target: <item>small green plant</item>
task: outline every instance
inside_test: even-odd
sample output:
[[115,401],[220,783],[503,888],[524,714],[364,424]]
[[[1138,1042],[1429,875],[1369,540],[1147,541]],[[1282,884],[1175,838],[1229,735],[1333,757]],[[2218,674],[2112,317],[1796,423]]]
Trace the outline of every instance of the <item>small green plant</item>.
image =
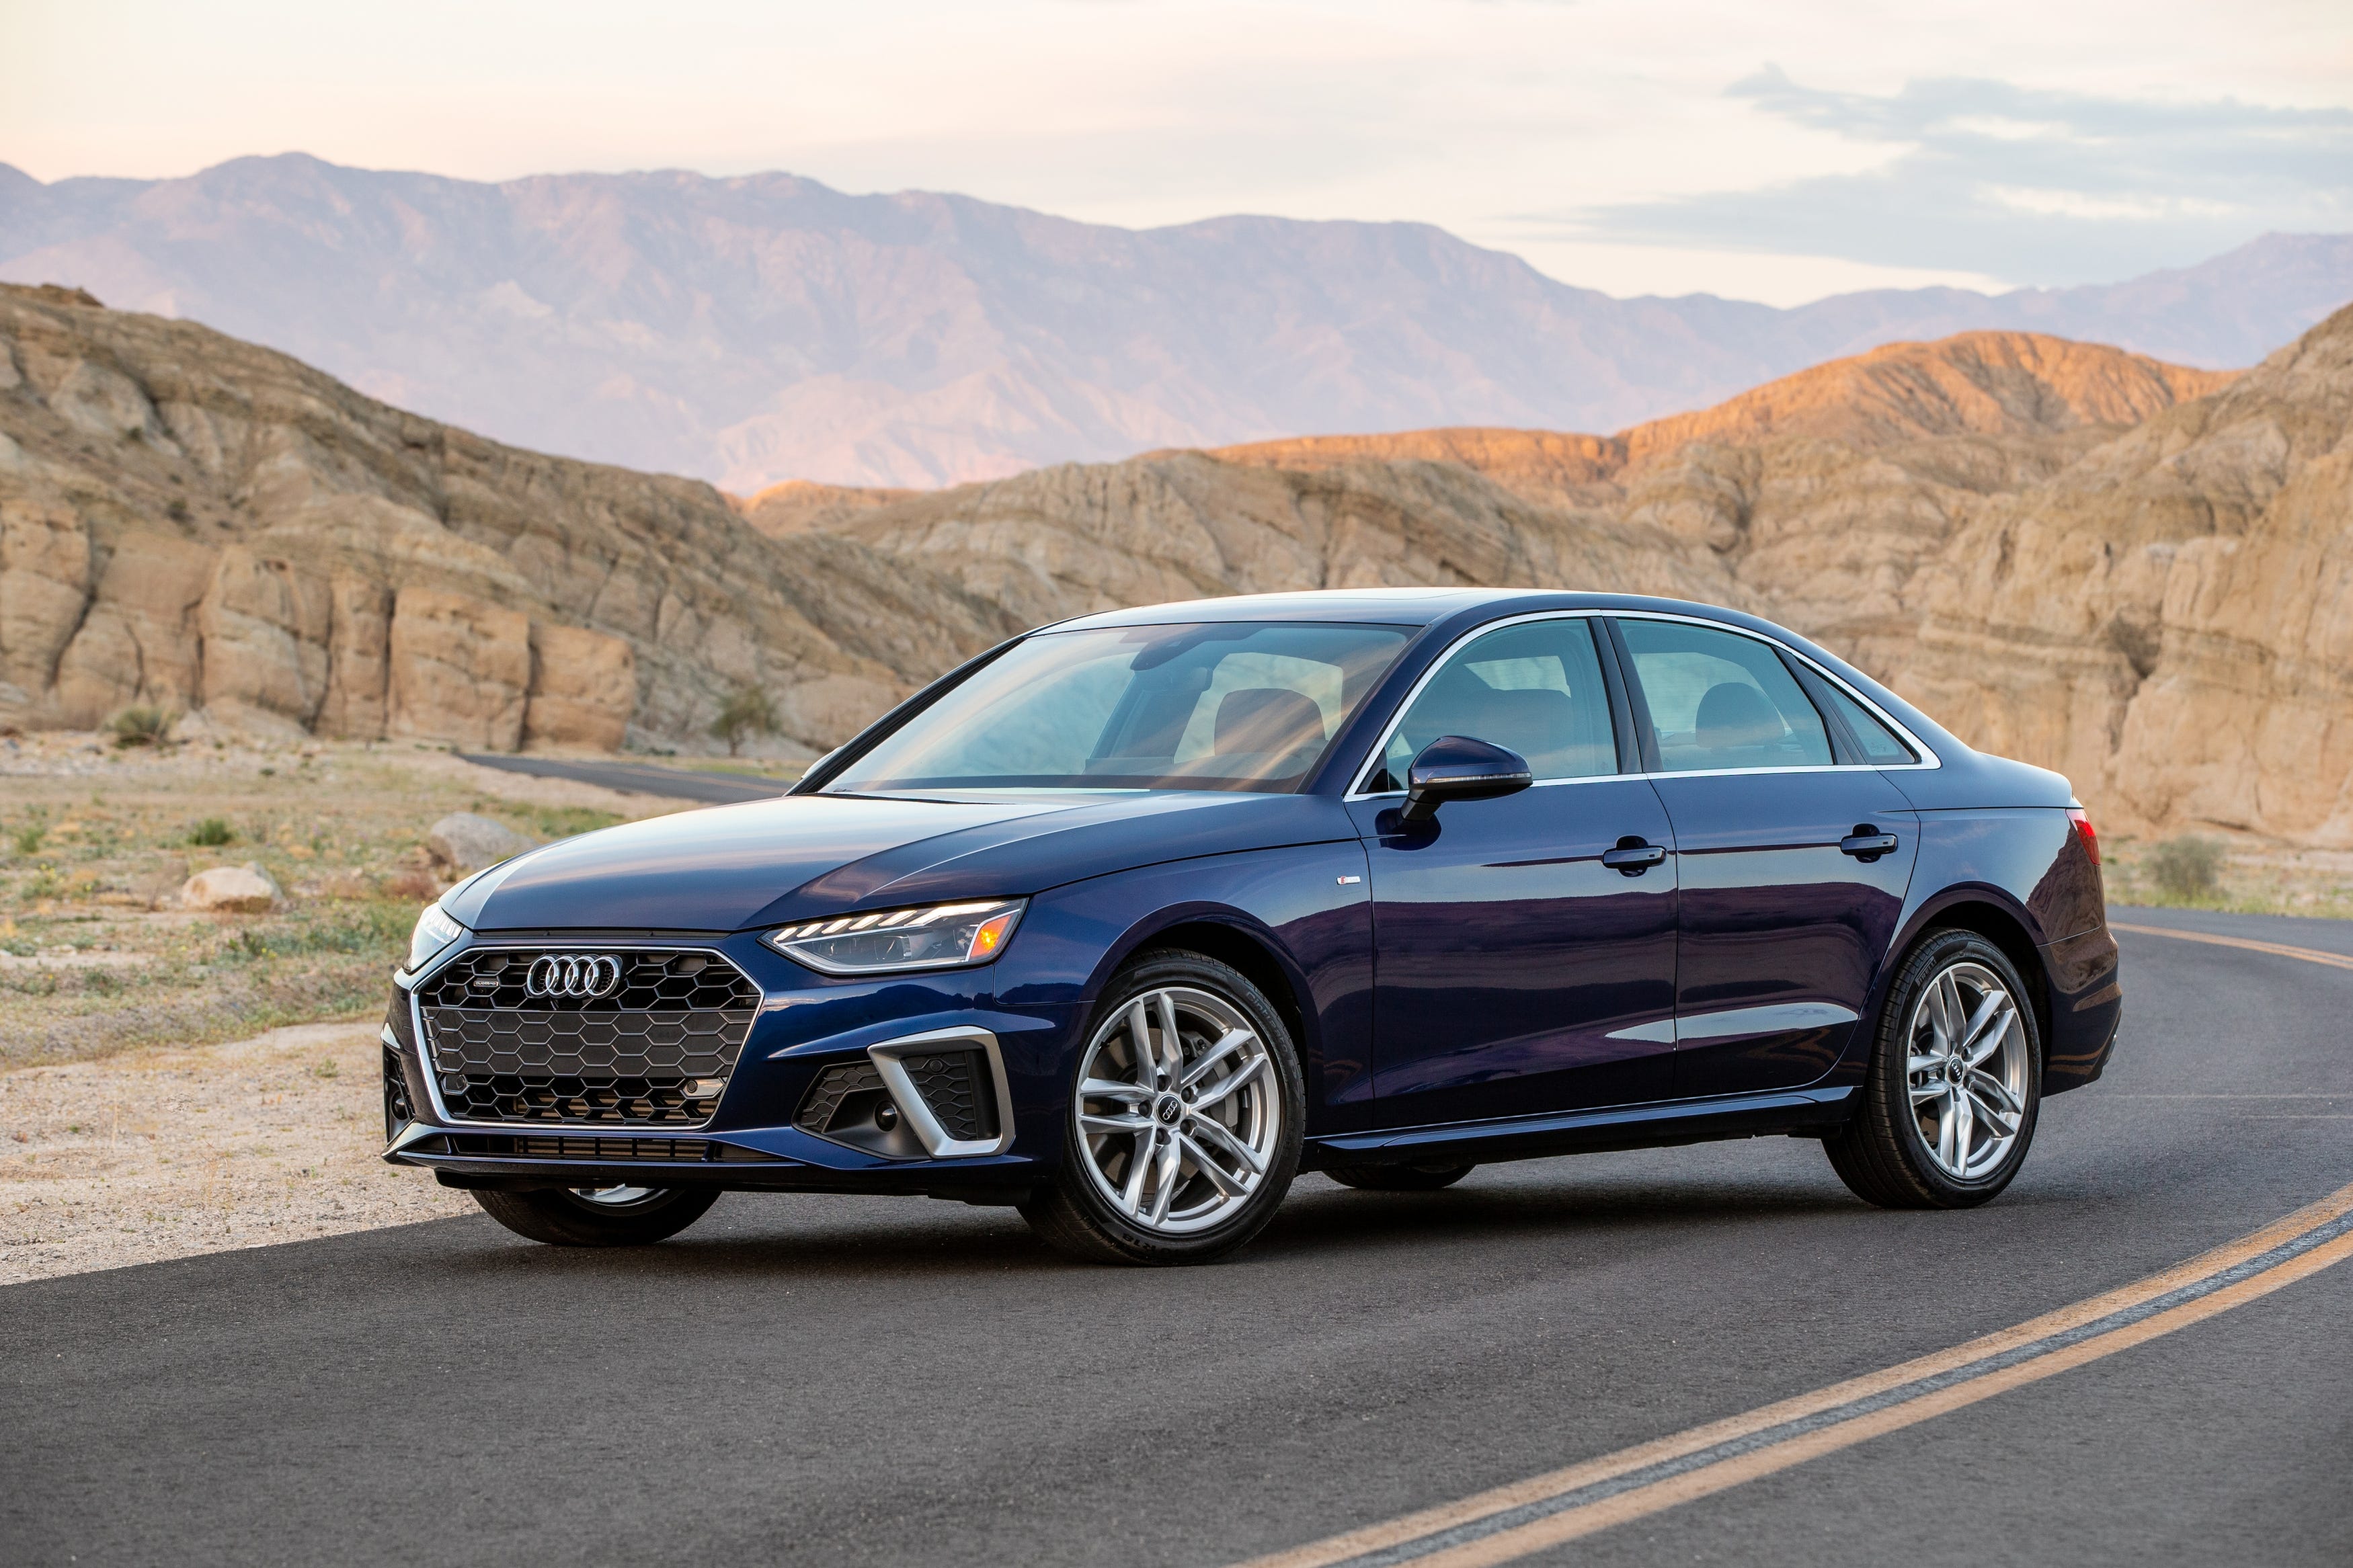
[[714,738],[725,741],[731,756],[739,755],[741,744],[754,734],[773,735],[779,731],[782,722],[772,700],[763,689],[750,687],[738,688],[722,706],[708,732]]
[[187,842],[193,846],[212,847],[225,846],[234,842],[236,836],[226,821],[218,817],[207,817],[195,824],[189,833]]
[[2225,859],[2226,846],[2218,840],[2191,836],[2181,836],[2155,845],[2144,859],[2144,870],[2161,892],[2177,899],[2192,900],[2212,897],[2219,889],[2220,874]]
[[105,728],[113,734],[116,747],[160,745],[168,736],[174,716],[156,707],[133,706],[120,710],[107,721]]
[[323,1079],[330,1079],[337,1078],[340,1072],[340,1066],[332,1058],[322,1058],[312,1068],[313,1075]]
[[45,840],[47,829],[44,824],[34,823],[16,831],[13,837],[13,845],[18,854],[28,856],[39,852]]

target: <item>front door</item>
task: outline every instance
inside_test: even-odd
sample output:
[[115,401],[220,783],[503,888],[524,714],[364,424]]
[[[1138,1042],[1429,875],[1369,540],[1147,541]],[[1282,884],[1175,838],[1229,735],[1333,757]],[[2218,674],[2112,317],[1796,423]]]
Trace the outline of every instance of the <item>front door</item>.
[[[1677,872],[1666,813],[1647,780],[1620,776],[1609,695],[1588,619],[1571,617],[1522,623],[1482,635],[1452,656],[1415,699],[1384,749],[1381,771],[1351,806],[1367,847],[1376,945],[1375,1082],[1377,1122],[1392,1128],[1526,1115],[1662,1099],[1672,1087]],[[1430,824],[1399,821],[1405,768],[1419,748],[1448,733],[1486,740],[1525,756],[1539,783],[1510,797],[1448,805]]]
[[1837,714],[1824,721],[1779,653],[1760,639],[1683,622],[1623,618],[1617,622],[1640,711],[1649,721],[1646,757],[1672,824],[1681,870],[1674,1093],[1680,1097],[1740,1093],[1805,1085],[1831,1070],[1852,1037],[1896,927],[1917,849],[1918,818],[1903,795],[1874,769],[1841,757]]

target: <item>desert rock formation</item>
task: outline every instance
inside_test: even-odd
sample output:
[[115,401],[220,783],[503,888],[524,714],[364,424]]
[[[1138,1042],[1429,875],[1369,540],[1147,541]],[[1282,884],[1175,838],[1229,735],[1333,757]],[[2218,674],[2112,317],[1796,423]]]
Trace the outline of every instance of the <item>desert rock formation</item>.
[[2116,826],[2227,826],[2295,842],[2353,846],[2353,549],[2345,522],[2353,505],[2353,310],[2237,378],[2031,333],[1981,332],[1833,362],[1709,409],[1606,436],[1481,428],[1313,438],[1036,469],[1001,480],[913,494],[797,484],[734,501],[702,485],[522,453],[377,404],[294,362],[191,325],[104,310],[62,290],[0,289],[0,721],[86,725],[132,701],[204,711],[216,721],[483,746],[709,744],[702,730],[731,688],[761,683],[786,714],[786,749],[825,748],[913,685],[1013,630],[1097,608],[1232,592],[1377,584],[1550,585],[1672,595],[1751,607],[1818,638],[1908,694],[1971,742],[2062,769]]
[[1675,594],[1750,607],[1814,637],[1908,694],[1971,742],[2063,770],[2117,827],[2149,830],[2207,823],[2312,845],[2353,846],[2353,310],[2243,375],[2187,370],[2105,348],[2022,333],[1980,333],[1883,349],[1771,384],[1718,407],[1603,437],[1480,428],[1294,440],[1048,470],[835,516],[824,526],[944,574],[1030,620],[1174,595],[1376,583],[1534,584]]
[[91,726],[130,704],[153,705],[248,729],[448,742],[472,748],[703,744],[702,728],[733,686],[763,684],[777,698],[788,747],[819,751],[918,681],[1014,628],[997,608],[845,538],[764,538],[708,485],[522,453],[375,403],[299,363],[187,323],[108,310],[77,291],[0,287],[0,722]]

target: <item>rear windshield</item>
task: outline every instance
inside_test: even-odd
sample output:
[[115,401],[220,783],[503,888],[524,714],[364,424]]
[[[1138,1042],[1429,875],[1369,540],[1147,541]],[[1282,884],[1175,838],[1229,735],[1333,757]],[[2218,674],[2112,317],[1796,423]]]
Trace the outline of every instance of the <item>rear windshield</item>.
[[1020,643],[964,681],[850,765],[826,787],[832,793],[945,790],[1178,789],[1281,791],[1296,787],[1402,649],[1413,628],[1389,626],[1243,622],[1174,625],[1041,634]]

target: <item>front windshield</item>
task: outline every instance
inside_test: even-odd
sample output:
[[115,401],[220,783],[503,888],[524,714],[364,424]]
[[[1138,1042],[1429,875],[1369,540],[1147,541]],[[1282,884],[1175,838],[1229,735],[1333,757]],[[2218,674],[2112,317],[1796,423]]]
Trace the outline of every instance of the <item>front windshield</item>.
[[1280,791],[1295,787],[1402,648],[1413,628],[1375,625],[1210,623],[1045,633],[1020,643],[950,691],[831,780],[827,790],[843,793],[964,789],[1198,789]]

